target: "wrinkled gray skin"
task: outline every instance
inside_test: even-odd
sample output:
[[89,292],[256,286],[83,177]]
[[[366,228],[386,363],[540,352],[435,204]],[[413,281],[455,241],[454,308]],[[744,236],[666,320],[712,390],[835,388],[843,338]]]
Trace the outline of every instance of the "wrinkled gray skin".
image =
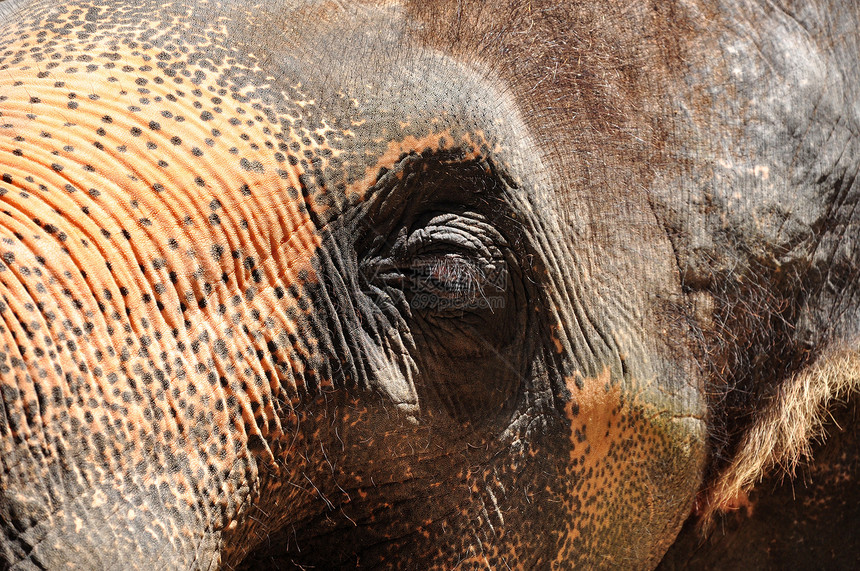
[[837,350],[856,350],[860,327],[857,171],[860,167],[860,8],[851,0],[790,1],[406,2],[401,3],[194,1],[161,2],[0,0],[1,325],[0,401],[0,563],[13,569],[279,566],[437,568],[653,568],[735,458],[745,435],[783,384]]

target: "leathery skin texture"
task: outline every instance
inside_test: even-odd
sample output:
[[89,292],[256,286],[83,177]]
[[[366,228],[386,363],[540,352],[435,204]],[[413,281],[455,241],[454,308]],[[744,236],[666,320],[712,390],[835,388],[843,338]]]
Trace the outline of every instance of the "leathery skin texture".
[[[0,4],[0,289],[0,459],[0,559],[13,569],[220,568],[274,564],[331,567],[451,568],[648,567],[656,565],[688,514],[705,465],[705,405],[698,370],[666,346],[653,322],[661,302],[639,307],[639,294],[672,273],[659,261],[630,283],[602,282],[567,241],[553,179],[510,95],[483,71],[415,43],[398,7],[300,3],[68,1]],[[677,338],[690,335],[682,319],[666,325]]]

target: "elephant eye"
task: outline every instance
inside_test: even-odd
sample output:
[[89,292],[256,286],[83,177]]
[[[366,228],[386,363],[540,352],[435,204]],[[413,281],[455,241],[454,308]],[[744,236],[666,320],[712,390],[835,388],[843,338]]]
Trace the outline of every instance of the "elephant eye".
[[407,286],[411,295],[410,306],[415,310],[429,310],[439,312],[457,312],[493,309],[503,303],[498,297],[506,288],[506,270],[495,267],[501,264],[490,264],[455,253],[418,256],[412,260],[409,269]]
[[451,332],[450,339],[470,337],[493,345],[503,344],[515,335],[527,301],[522,269],[524,254],[517,246],[523,244],[515,215],[506,199],[512,187],[505,176],[492,165],[483,161],[463,162],[449,161],[444,157],[410,156],[380,180],[373,200],[367,204],[363,230],[358,230],[354,244],[364,292],[384,312],[396,309],[404,324],[427,329],[428,333],[445,329]]

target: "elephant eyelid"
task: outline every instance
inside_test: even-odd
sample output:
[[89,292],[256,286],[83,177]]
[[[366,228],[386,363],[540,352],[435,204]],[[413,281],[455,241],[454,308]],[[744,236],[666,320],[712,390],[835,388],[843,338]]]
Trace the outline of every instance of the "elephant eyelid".
[[505,305],[505,291],[507,287],[507,271],[503,264],[499,266],[457,254],[444,254],[440,255],[427,255],[415,258],[405,274],[405,279],[402,286],[410,302],[412,309],[421,312],[453,317],[469,313],[488,311],[492,313]]
[[479,265],[457,254],[444,254],[446,255],[424,257],[414,259],[410,267],[410,276],[413,286],[420,290],[436,292],[440,295],[471,297],[481,290],[485,276]]

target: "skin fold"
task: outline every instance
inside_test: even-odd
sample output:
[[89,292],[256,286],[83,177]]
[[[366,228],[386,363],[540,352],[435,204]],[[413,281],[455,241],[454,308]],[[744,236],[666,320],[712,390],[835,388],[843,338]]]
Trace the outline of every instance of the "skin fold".
[[[860,114],[860,10],[849,1],[505,2],[32,1],[0,0],[0,567],[13,569],[452,568],[655,568],[683,530],[663,566],[726,563],[725,547],[697,556],[698,537],[763,477],[808,458],[835,401],[851,401],[860,381],[857,222]],[[833,485],[820,494],[815,519],[844,512],[839,484],[856,476],[856,440],[848,433],[810,469]],[[732,530],[754,535],[773,523],[762,516]],[[766,504],[768,509],[794,510],[787,498]]]

